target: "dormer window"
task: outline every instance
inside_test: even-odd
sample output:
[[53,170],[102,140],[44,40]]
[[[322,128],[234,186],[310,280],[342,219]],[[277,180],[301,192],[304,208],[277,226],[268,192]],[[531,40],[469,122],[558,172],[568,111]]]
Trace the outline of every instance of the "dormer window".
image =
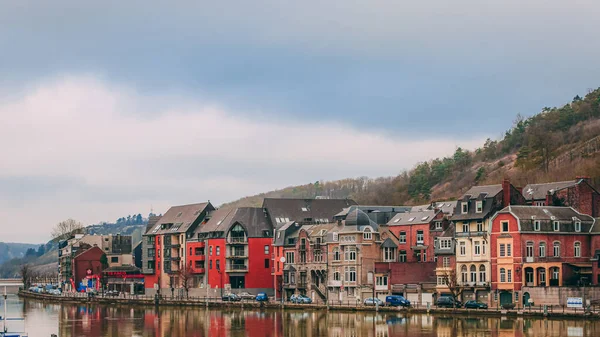
[[559,231],[560,229],[560,222],[558,221],[553,221],[553,230],[555,231]]
[[577,220],[574,223],[575,231],[577,232],[581,232],[581,221]]
[[533,221],[534,227],[534,231],[540,231],[541,227],[541,223],[540,220],[535,220]]
[[363,232],[363,239],[366,240],[372,240],[372,233],[370,228],[365,228]]
[[462,209],[461,207],[461,213],[464,214],[468,213],[468,202],[462,202],[461,205]]
[[444,227],[442,227],[442,222],[438,222],[440,221],[436,222],[435,223],[435,228],[436,230],[440,230]]
[[476,213],[482,213],[483,209],[483,201],[476,201]]

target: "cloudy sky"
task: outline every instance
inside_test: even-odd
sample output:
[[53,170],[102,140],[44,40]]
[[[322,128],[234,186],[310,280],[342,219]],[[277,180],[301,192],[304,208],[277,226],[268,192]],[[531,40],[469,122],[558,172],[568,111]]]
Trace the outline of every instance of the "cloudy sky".
[[181,1],[175,2],[143,1],[0,1],[0,241],[37,242],[47,241],[52,225],[70,216],[87,224],[135,213],[165,212],[170,205],[210,200],[217,205],[243,196],[307,182],[361,176],[392,176],[422,160],[450,154],[458,146],[476,148],[486,137],[499,138],[518,114],[531,115],[545,106],[557,105],[600,85],[600,47],[597,36],[600,26],[600,2],[592,0],[483,1],[479,0],[381,1]]

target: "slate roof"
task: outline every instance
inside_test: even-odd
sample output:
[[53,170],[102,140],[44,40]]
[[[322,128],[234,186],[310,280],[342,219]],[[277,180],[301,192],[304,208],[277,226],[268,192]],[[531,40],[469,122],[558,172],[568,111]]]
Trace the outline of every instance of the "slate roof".
[[581,180],[570,180],[572,181],[555,182],[536,184],[529,184],[524,187],[522,192],[524,197],[528,200],[538,200],[545,199],[547,194],[550,190],[556,191],[575,186],[580,183]]
[[534,220],[540,220],[540,232],[554,232],[553,227],[553,221],[560,221],[560,233],[569,232],[575,232],[574,220],[577,219],[581,221],[581,232],[589,232],[593,229],[595,221],[593,217],[580,213],[570,207],[548,206],[532,206],[510,205],[497,213],[511,213],[518,218],[521,226],[521,231],[534,231]]
[[274,246],[283,246],[285,243],[286,237],[287,237],[293,232],[298,230],[300,226],[296,227],[296,223],[292,221],[282,224],[278,225],[275,231]]
[[426,224],[432,221],[432,219],[441,211],[427,210],[418,210],[406,213],[402,213],[398,214],[391,219],[387,224],[389,226],[396,226],[418,224]]
[[[157,222],[153,230],[151,230],[149,234],[164,234],[183,233],[187,232],[194,223],[200,220],[202,212],[212,210],[215,208],[208,202],[204,203],[200,203],[185,205],[171,207]],[[162,229],[160,228],[164,224],[173,224],[172,228]],[[155,232],[156,228],[160,229]],[[176,230],[172,229],[176,227]]]
[[[333,222],[335,214],[352,205],[356,205],[356,202],[350,199],[303,199],[281,198],[265,198],[262,207],[266,209],[272,223],[276,225],[283,222],[294,221],[301,223],[308,221],[315,222],[319,219],[325,219],[329,222]],[[286,221],[277,221],[278,217],[280,219],[286,219]]]
[[160,220],[161,216],[158,216],[154,215],[156,216],[151,216],[149,217],[145,232],[145,234],[150,234],[152,233],[148,233],[155,228],[156,223]]
[[460,200],[465,200],[466,197],[469,197],[471,199],[478,199],[481,195],[485,195],[487,197],[492,197],[503,191],[502,190],[502,184],[494,184],[496,185],[491,185],[473,186],[466,192],[461,196]]
[[370,218],[365,212],[355,207],[351,212],[347,214],[345,220],[343,220],[343,228],[339,231],[342,232],[363,231],[364,227],[370,226],[374,231],[378,231],[379,227],[379,224],[372,220]]
[[240,208],[226,209],[220,209],[210,212],[207,216],[207,221],[201,224],[195,233],[207,233],[222,232],[224,237],[234,225],[238,223],[243,226],[246,230],[248,237],[264,237],[263,231],[269,231],[269,237],[272,237],[273,227],[269,219],[262,208],[250,207],[238,207]]
[[421,210],[431,210],[435,207],[441,210],[442,210],[443,213],[451,216],[452,215],[454,211],[458,201],[454,200],[452,201],[446,201],[434,202],[431,204],[429,204],[414,206],[411,209],[413,212]]

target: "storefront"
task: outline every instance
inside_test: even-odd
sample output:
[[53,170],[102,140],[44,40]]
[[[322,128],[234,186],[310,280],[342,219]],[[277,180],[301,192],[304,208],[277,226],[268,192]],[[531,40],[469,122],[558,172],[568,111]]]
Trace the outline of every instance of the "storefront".
[[144,275],[142,274],[140,269],[134,266],[114,266],[116,267],[111,267],[103,271],[103,277],[106,284],[105,291],[109,291],[121,293],[136,294],[144,294]]

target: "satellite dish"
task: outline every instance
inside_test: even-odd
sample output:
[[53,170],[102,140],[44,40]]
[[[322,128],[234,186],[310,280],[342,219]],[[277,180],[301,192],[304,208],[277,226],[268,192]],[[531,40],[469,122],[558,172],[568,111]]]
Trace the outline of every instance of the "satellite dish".
[[280,259],[281,264],[282,263],[285,263],[286,260],[285,257],[282,256]]

